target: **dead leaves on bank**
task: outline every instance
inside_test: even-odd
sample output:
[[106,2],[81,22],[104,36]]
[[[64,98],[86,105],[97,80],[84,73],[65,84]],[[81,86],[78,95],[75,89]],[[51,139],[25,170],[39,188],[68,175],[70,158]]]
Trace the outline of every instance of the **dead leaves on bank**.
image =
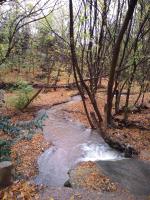
[[71,170],[69,174],[70,177],[71,185],[76,188],[80,188],[81,187],[94,190],[98,190],[103,191],[112,192],[117,190],[117,187],[115,183],[114,183],[107,177],[102,173],[100,169],[96,164],[96,163],[90,161],[88,162],[79,163],[75,169]]
[[48,148],[49,144],[45,141],[44,136],[41,134],[37,134],[33,136],[32,140],[23,140],[13,146],[11,150],[11,157],[13,161],[15,167],[15,171],[19,174],[23,175],[25,177],[30,177],[36,175],[37,169],[37,159],[40,154],[47,148]]
[[35,107],[39,108],[50,107],[56,104],[64,102],[70,99],[71,96],[77,94],[77,91],[75,90],[71,90],[59,89],[56,91],[45,93],[40,93],[38,97],[40,98],[35,99],[32,104],[32,107],[31,108],[29,107],[31,109]]
[[[37,159],[40,154],[50,145],[45,140],[43,135],[41,134],[37,134],[33,136],[32,140],[23,140],[12,146],[11,151],[11,155],[12,159],[15,169],[16,172],[24,177],[28,178],[37,174]],[[10,186],[0,192],[0,199],[5,200],[39,200],[39,194],[37,186],[33,185],[26,181],[22,180],[21,181],[17,181],[15,182]]]
[[15,183],[13,183],[13,185],[5,189],[0,192],[0,199],[3,200],[39,200],[38,190],[36,186],[29,183],[30,182],[23,181],[19,181]]

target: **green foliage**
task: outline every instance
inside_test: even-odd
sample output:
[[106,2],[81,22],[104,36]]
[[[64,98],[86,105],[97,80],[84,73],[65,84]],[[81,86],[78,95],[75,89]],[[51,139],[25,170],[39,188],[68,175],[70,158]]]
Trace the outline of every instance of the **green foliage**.
[[0,140],[0,162],[5,161],[9,161],[10,159],[10,148],[11,142],[9,141],[4,140]]
[[4,132],[13,135],[11,134],[15,134],[19,132],[19,128],[15,126],[15,125],[11,123],[11,120],[9,116],[0,116],[0,130]]
[[[21,122],[16,123],[18,124],[14,124],[11,122],[11,118],[7,116],[0,116],[0,131],[2,131],[10,135],[12,139],[10,140],[0,140],[0,162],[2,161],[6,161],[10,160],[10,146],[16,142],[17,141],[23,139],[28,139],[28,140],[32,139],[32,136],[37,132],[35,131],[39,129],[43,130],[43,122],[47,117],[46,113],[43,113],[43,114],[33,120],[29,121]],[[24,132],[26,133],[24,136]]]
[[[2,131],[6,133],[14,135],[15,134],[19,131],[19,130],[16,126],[11,123],[10,117],[6,116],[0,116],[0,131]],[[9,140],[0,140],[0,162],[2,161],[6,161],[10,160],[10,151],[11,141]]]
[[10,99],[10,103],[18,109],[22,109],[28,102],[30,99],[32,95],[34,90],[33,91],[33,87],[26,82],[24,81],[19,81],[11,90],[15,91],[13,90],[15,90],[16,96]]
[[46,113],[43,113],[43,114],[36,118],[30,121],[27,121],[19,122],[15,124],[14,125],[11,121],[11,118],[8,116],[0,116],[0,131],[2,131],[9,134],[10,135],[14,138],[21,138],[20,135],[24,135],[22,133],[22,131],[26,130],[30,135],[32,133],[33,135],[36,131],[37,130],[43,130],[43,122],[47,117]]
[[46,113],[44,113],[34,119],[30,121],[26,121],[17,123],[16,126],[21,130],[19,131],[23,130],[27,130],[29,134],[33,134],[37,131],[34,130],[43,130],[43,124],[44,120],[48,117]]

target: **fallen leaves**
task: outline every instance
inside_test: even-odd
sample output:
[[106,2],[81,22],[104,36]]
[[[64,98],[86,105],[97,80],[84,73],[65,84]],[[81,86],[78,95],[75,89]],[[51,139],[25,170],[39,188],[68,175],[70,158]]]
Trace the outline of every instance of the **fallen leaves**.
[[36,175],[37,171],[37,159],[40,154],[51,144],[46,143],[44,137],[42,134],[37,134],[33,136],[32,140],[23,140],[12,146],[11,151],[11,157],[13,161],[17,174],[20,174],[24,176],[25,177],[30,177]]
[[41,107],[39,108],[49,107],[58,103],[60,103],[66,101],[73,95],[77,93],[77,91],[75,90],[71,90],[59,89],[56,91],[45,93],[40,93],[39,98],[35,99],[33,103],[32,104],[33,107]]
[[85,188],[95,190],[105,191],[112,192],[117,190],[117,187],[115,183],[114,183],[107,177],[103,174],[99,167],[97,167],[96,163],[90,161],[88,162],[79,163],[74,169],[70,171],[69,175],[71,184],[74,188]]
[[7,134],[2,131],[0,131],[0,140],[10,140],[11,138],[11,136]]
[[0,192],[0,199],[5,200],[39,200],[39,198],[37,186],[34,185],[22,180],[20,181],[16,181],[18,182],[12,183],[14,184],[10,186]]

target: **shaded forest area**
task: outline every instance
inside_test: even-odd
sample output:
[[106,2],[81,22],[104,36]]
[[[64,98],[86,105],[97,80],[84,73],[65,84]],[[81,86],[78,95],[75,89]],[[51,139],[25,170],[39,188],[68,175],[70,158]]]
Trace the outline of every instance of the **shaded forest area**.
[[[150,42],[150,4],[148,0],[83,0],[79,1],[65,0],[40,0],[28,1],[4,0],[0,2],[0,186],[6,186],[10,184],[10,169],[13,167],[15,171],[13,175],[13,184],[0,192],[0,198],[5,199],[40,199],[39,194],[42,189],[28,182],[30,179],[38,174],[37,159],[48,147],[53,146],[53,141],[49,143],[45,139],[43,133],[43,128],[44,122],[47,118],[46,113],[37,116],[37,112],[43,109],[47,110],[55,106],[70,101],[72,96],[80,95],[81,100],[69,105],[62,110],[62,115],[80,123],[87,127],[98,131],[100,135],[110,146],[118,151],[123,152],[125,157],[142,160],[150,161]],[[4,161],[10,161],[6,175],[9,179],[1,182],[2,173],[5,174],[1,169]],[[70,196],[70,200],[77,199]],[[100,181],[99,187],[102,186]],[[92,164],[88,163],[88,167]]]

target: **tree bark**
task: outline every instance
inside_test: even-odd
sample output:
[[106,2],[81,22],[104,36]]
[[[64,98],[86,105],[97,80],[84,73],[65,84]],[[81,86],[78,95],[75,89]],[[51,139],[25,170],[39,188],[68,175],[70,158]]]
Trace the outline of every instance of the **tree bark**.
[[121,29],[115,44],[113,49],[112,62],[110,72],[108,84],[107,95],[107,108],[106,112],[107,112],[106,118],[107,124],[111,124],[112,122],[112,110],[113,92],[113,88],[115,76],[116,69],[119,56],[119,53],[120,49],[124,34],[127,29],[129,22],[131,19],[133,15],[135,7],[137,3],[137,0],[130,0],[128,10],[126,14],[126,16]]

